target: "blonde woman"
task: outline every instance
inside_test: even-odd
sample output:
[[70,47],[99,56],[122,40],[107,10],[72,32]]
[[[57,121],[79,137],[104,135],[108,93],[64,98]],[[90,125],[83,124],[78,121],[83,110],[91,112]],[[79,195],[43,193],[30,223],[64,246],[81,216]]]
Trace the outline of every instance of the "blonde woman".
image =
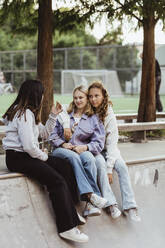
[[93,205],[93,210],[90,214],[90,216],[95,215],[100,215],[101,211],[97,208],[101,208],[105,207],[107,200],[101,197],[100,196],[100,192],[96,182],[97,180],[97,172],[95,163],[95,159],[93,155],[99,154],[102,150],[104,146],[105,138],[105,133],[103,125],[99,120],[97,116],[93,114],[93,111],[88,101],[87,96],[87,90],[84,86],[80,86],[75,88],[73,92],[73,100],[69,106],[68,112],[70,119],[70,127],[72,131],[72,135],[71,139],[67,143],[64,137],[64,130],[61,124],[57,121],[56,125],[53,132],[50,136],[50,139],[54,147],[53,156],[63,158],[68,160],[72,164],[76,179],[80,195],[82,200],[89,201],[83,214],[85,216],[89,215],[88,210]]

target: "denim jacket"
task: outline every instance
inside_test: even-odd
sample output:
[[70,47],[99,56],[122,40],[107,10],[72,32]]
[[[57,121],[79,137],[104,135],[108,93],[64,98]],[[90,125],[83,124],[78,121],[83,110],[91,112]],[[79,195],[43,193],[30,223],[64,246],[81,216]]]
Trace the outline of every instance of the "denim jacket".
[[[96,155],[102,151],[104,147],[105,139],[105,131],[103,123],[99,121],[98,117],[95,115],[93,115],[89,117],[87,115],[83,114],[77,126],[75,126],[74,131],[71,138],[68,142],[74,145],[86,145],[88,146],[88,150],[95,155]],[[64,135],[64,130],[62,126],[58,120],[57,121],[55,127],[49,138],[49,139],[55,148],[59,147],[65,142]],[[73,114],[75,113],[71,112],[73,113],[69,114],[70,118],[70,128],[72,129],[73,125],[75,124],[75,120]]]

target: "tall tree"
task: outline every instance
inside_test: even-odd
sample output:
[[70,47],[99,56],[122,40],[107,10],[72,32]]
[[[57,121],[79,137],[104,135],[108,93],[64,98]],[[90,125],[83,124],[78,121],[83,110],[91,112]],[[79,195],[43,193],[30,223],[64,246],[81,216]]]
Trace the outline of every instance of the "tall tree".
[[151,1],[153,0],[91,0],[75,0],[81,4],[82,13],[85,13],[91,16],[96,16],[96,13],[101,14],[107,14],[108,19],[113,20],[117,19],[123,22],[126,16],[129,20],[133,18],[137,19],[138,26],[143,28],[144,35],[143,48],[142,74],[140,99],[138,113],[138,122],[147,121],[154,121],[156,118],[155,90],[155,43],[154,32],[156,23],[161,19],[164,23],[165,17],[165,1],[163,0]]
[[[44,99],[42,114],[42,121],[44,122],[47,120],[50,109],[53,102],[53,61],[52,57],[53,52],[52,47],[52,27],[53,23],[52,12],[52,0],[37,0],[39,1],[29,0],[25,1],[21,0],[15,0],[11,1],[9,0],[1,1],[2,6],[0,18],[1,24],[8,18],[13,21],[12,25],[11,25],[15,32],[20,33],[25,33],[34,34],[38,29],[38,39],[37,62],[37,76],[42,82],[45,88]],[[36,7],[38,2],[38,14]]]
[[[1,0],[0,5],[1,6],[0,13],[0,23],[1,25],[5,24],[6,20],[11,20],[11,32],[19,33],[32,34],[36,33],[38,30],[38,40],[37,63],[37,74],[39,79],[43,82],[45,89],[44,100],[42,114],[42,121],[45,122],[48,116],[53,100],[53,59],[52,40],[52,36],[54,29],[58,30],[62,32],[70,31],[76,28],[78,24],[84,25],[85,21],[88,16],[79,16],[79,10],[73,9],[58,9],[53,12],[52,9],[52,0]],[[60,3],[60,0],[56,1]]]
[[52,39],[52,24],[53,26],[52,17],[52,0],[39,0],[38,19],[38,42],[37,63],[37,73],[38,77],[42,82],[45,88],[42,113],[42,121],[45,123],[48,117],[48,114],[53,103],[53,60]]

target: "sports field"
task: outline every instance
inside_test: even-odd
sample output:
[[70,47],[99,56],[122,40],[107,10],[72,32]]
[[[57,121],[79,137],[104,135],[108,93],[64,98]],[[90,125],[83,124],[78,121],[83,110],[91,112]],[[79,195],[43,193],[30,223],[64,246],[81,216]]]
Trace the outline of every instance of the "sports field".
[[[113,108],[116,114],[117,113],[128,113],[137,112],[138,108],[139,101],[139,97],[137,96],[126,96],[124,97],[115,97],[111,99],[113,103]],[[8,94],[0,96],[0,118],[9,106],[14,100],[16,96],[16,94]],[[62,104],[67,104],[71,102],[72,98],[72,96],[70,95],[56,95],[55,93],[54,97],[54,101],[58,101]],[[161,100],[165,110],[165,96],[161,96]]]

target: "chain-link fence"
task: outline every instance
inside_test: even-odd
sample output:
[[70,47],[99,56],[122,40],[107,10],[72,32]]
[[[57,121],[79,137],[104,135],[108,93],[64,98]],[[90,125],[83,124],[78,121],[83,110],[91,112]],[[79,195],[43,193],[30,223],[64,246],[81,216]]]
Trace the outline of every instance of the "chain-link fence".
[[[82,71],[82,72],[87,70],[92,73],[95,71],[97,76],[97,72],[106,71],[106,75],[110,71],[115,72],[117,76],[117,80],[112,83],[117,85],[119,82],[122,92],[129,94],[135,94],[139,93],[140,84],[140,80],[141,60],[139,57],[139,47],[133,46],[120,46],[117,45],[113,46],[95,46],[72,48],[59,48],[53,49],[53,57],[54,85],[54,89],[56,93],[62,93],[62,73],[70,70],[73,72]],[[37,57],[37,50],[25,50],[23,51],[16,51],[0,52],[0,70],[4,73],[7,83],[11,83],[14,87],[18,89],[21,82],[26,79],[36,77]],[[165,93],[165,87],[163,87],[163,93]],[[111,77],[109,77],[109,82],[111,82]],[[66,85],[67,83],[67,77],[66,79]]]

